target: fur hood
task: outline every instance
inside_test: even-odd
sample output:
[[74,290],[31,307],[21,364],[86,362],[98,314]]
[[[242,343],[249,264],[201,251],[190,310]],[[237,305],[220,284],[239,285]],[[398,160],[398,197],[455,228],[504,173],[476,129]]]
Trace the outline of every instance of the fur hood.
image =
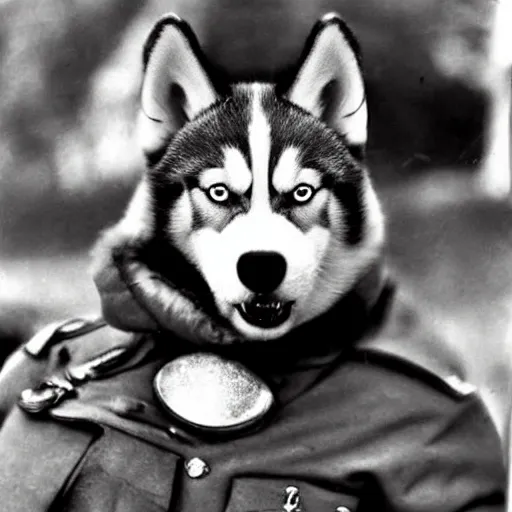
[[188,289],[179,289],[159,272],[149,267],[144,257],[148,250],[148,244],[146,240],[126,234],[117,226],[106,231],[99,239],[93,252],[93,277],[101,299],[102,313],[106,321],[114,327],[125,331],[140,332],[170,331],[179,337],[200,344],[206,343],[229,344],[235,342],[237,337],[235,333],[201,306],[199,299]]
[[[158,271],[158,263],[149,259],[157,251],[146,239],[124,233],[120,225],[106,231],[96,244],[93,256],[93,276],[100,296],[104,318],[112,326],[125,331],[140,332],[171,332],[180,338],[201,345],[231,345],[241,341],[238,334],[217,314],[206,292],[191,288],[187,285],[199,276],[193,275],[180,286]],[[369,321],[385,293],[390,287],[385,278],[381,265],[376,265],[369,270],[351,291],[330,310],[307,324],[297,327],[283,338],[294,337],[294,346],[298,337],[317,335],[319,328],[323,332],[350,332],[350,338],[358,337],[376,321]],[[175,273],[182,278],[185,269],[181,266]]]

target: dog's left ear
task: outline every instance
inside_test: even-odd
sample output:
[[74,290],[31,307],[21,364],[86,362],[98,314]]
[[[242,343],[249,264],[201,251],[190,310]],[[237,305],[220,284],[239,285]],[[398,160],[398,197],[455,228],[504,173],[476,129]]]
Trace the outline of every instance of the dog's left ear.
[[367,136],[367,109],[364,85],[360,64],[359,47],[354,35],[340,17],[335,14],[327,14],[314,27],[306,43],[295,78],[285,95],[289,100],[324,121],[344,136],[350,148],[356,153],[363,151]]
[[144,74],[141,95],[141,110],[139,120],[139,134],[143,150],[150,160],[164,150],[170,136],[200,112],[214,103],[217,99],[217,92],[204,66],[205,60],[197,39],[189,25],[174,14],[170,14],[163,17],[156,23],[146,41],[144,48]]

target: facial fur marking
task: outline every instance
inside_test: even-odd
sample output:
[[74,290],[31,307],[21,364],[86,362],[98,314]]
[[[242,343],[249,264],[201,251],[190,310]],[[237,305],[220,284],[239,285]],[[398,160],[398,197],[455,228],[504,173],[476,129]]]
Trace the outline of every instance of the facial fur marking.
[[198,188],[188,191],[190,199],[190,207],[192,214],[192,229],[198,232],[201,228],[210,229],[220,233],[237,215],[246,211],[243,205],[239,204],[226,208],[216,205],[212,205],[210,200],[206,197],[205,193]]
[[194,199],[194,194],[198,192],[197,188],[187,192],[190,198],[191,216],[191,230],[197,230],[204,226],[206,220],[202,214],[199,208]]
[[316,227],[327,229],[329,227],[328,222],[326,226],[324,218],[325,212],[331,198],[331,192],[325,189],[323,189],[318,191],[312,201],[308,204],[291,209],[286,217],[304,233],[308,233],[312,229]]
[[297,180],[296,184],[304,183],[308,184],[312,186],[316,189],[320,188],[322,184],[322,178],[320,174],[316,169],[308,168],[301,168],[297,175]]
[[288,147],[283,150],[275,167],[272,178],[272,184],[274,189],[279,193],[287,192],[291,190],[296,182],[297,175],[299,172],[299,150],[294,147]]
[[309,185],[316,189],[320,188],[322,183],[321,175],[317,170],[310,168],[301,168],[300,153],[298,148],[291,146],[284,149],[279,158],[272,175],[272,184],[274,189],[279,193],[286,193],[291,191],[298,185],[304,183]]
[[199,176],[198,182],[201,189],[207,189],[213,185],[219,183],[226,183],[226,170],[223,168],[214,167],[216,168],[209,168],[202,171]]
[[318,219],[319,226],[328,229],[330,228],[329,207],[329,204],[330,203],[326,202],[319,214]]
[[242,153],[239,149],[232,147],[224,148],[224,166],[226,177],[226,184],[236,193],[241,195],[246,193],[250,187],[252,182],[252,175],[248,165]]
[[361,189],[357,184],[346,182],[342,182],[335,185],[335,194],[343,206],[345,230],[343,237],[347,244],[351,245],[355,245],[362,241],[364,235],[363,231],[365,219],[365,214]]
[[251,118],[248,129],[248,135],[251,158],[253,179],[252,196],[252,201],[251,208],[269,207],[270,200],[269,195],[269,168],[271,145],[271,129],[270,124],[263,107],[263,95],[265,91],[265,86],[261,84],[251,84],[252,95],[252,107]]

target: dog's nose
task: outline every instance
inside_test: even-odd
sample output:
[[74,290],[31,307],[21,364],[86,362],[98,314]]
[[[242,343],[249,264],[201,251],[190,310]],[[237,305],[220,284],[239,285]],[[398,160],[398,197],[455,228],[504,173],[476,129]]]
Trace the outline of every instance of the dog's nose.
[[238,276],[243,284],[252,291],[256,293],[269,293],[275,290],[282,282],[286,273],[287,266],[285,258],[281,254],[271,251],[253,251],[243,254],[239,259],[237,265]]

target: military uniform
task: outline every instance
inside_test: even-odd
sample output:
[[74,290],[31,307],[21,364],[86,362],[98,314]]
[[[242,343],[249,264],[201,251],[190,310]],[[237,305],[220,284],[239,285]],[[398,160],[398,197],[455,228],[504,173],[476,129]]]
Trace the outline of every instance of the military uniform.
[[[503,510],[505,481],[500,442],[490,418],[474,390],[452,376],[436,374],[382,349],[390,340],[399,346],[412,341],[411,322],[396,321],[404,311],[387,287],[368,308],[365,301],[351,299],[340,310],[295,334],[283,345],[253,348],[245,345],[225,349],[221,356],[240,360],[274,392],[275,404],[260,422],[242,432],[200,432],[190,429],[167,412],[153,390],[155,376],[168,361],[199,349],[162,328],[126,333],[102,322],[78,321],[52,326],[31,340],[7,362],[0,378],[0,400],[4,422],[0,435],[0,501],[4,512],[30,511],[109,512],[196,511],[223,512],[275,511],[292,512],[351,512],[383,509],[404,512]],[[340,323],[340,313],[353,320],[349,336],[332,329]],[[117,308],[130,295],[125,290],[116,297]]]

